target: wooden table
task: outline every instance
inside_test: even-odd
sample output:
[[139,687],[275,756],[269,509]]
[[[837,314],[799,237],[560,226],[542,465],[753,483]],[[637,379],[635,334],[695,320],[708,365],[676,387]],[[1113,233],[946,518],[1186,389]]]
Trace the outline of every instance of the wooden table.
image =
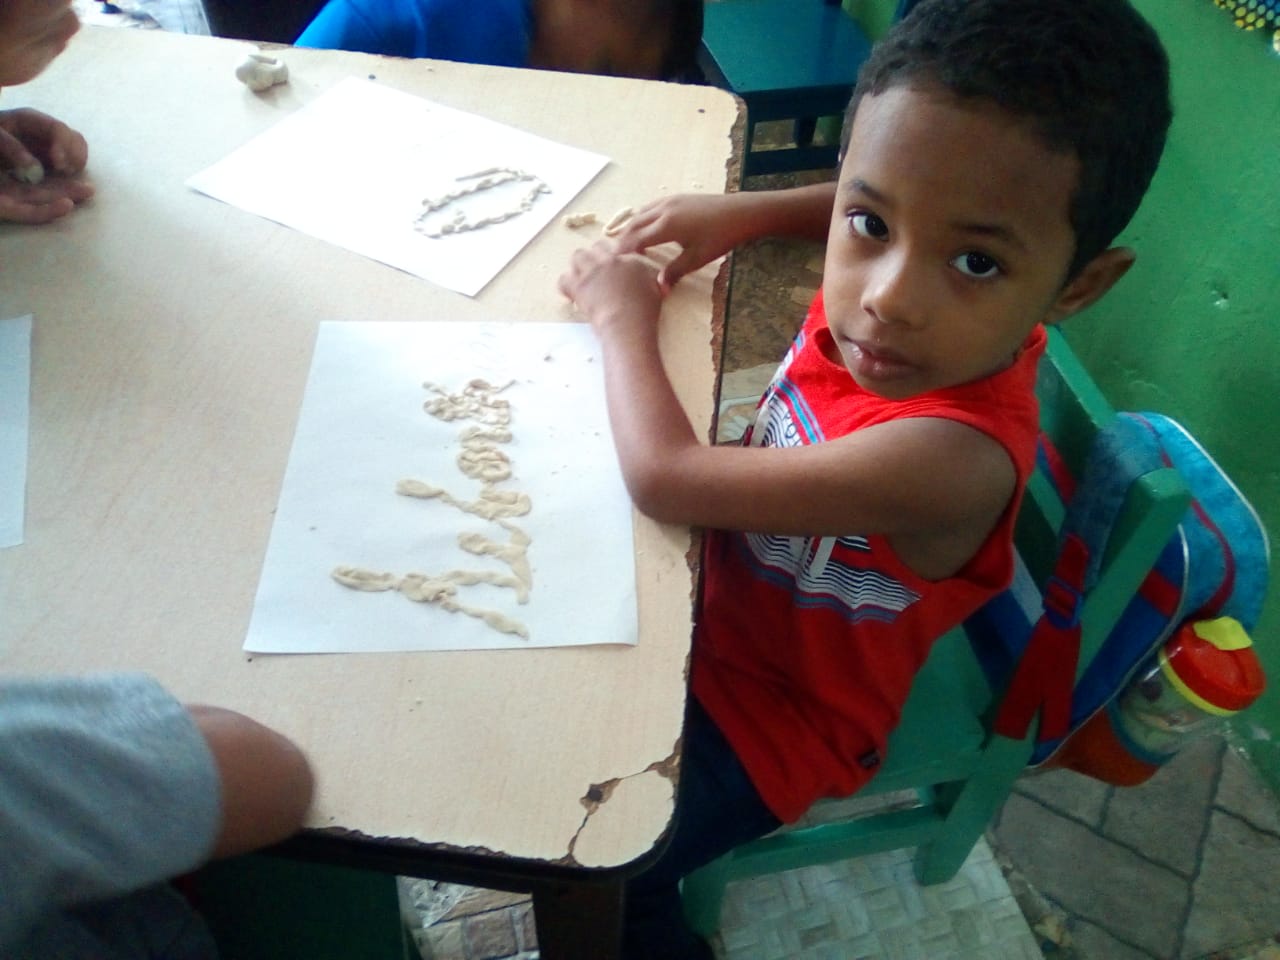
[[[16,673],[141,669],[155,675],[181,698],[237,708],[285,732],[305,747],[318,773],[318,795],[299,849],[309,855],[390,871],[533,891],[544,958],[611,956],[623,877],[653,852],[672,818],[695,580],[691,531],[635,518],[640,635],[639,645],[506,651],[322,656],[247,656],[241,649],[320,320],[573,320],[554,283],[572,250],[592,237],[553,223],[477,297],[470,299],[190,191],[182,182],[348,75],[360,76],[609,156],[612,162],[569,209],[611,212],[670,192],[720,192],[739,179],[733,152],[738,103],[717,89],[318,51],[285,50],[291,83],[256,96],[232,76],[250,44],[129,29],[86,28],[41,78],[5,92],[0,107],[31,104],[64,120],[88,136],[97,198],[68,218],[43,228],[0,226],[0,318],[34,313],[31,430],[26,543],[0,552],[0,671]],[[685,279],[667,304],[661,346],[678,394],[699,430],[710,432],[726,279],[723,264]]]

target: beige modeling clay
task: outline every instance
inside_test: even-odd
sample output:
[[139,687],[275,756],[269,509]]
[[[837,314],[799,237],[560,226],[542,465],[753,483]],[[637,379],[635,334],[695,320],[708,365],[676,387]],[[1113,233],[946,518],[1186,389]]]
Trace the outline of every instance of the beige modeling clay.
[[605,225],[603,229],[604,234],[611,237],[616,235],[621,232],[627,222],[631,219],[634,214],[634,207],[627,206],[616,212]]
[[490,572],[453,571],[434,577],[423,574],[411,573],[400,578],[389,572],[381,573],[360,568],[343,566],[336,568],[330,574],[336,582],[353,589],[374,592],[396,590],[412,601],[437,605],[446,611],[460,613],[481,620],[498,631],[528,639],[529,633],[524,624],[499,612],[465,605],[455,599],[458,585],[468,585],[483,582],[506,586],[512,585],[514,579]]
[[289,75],[287,65],[280,59],[261,52],[251,52],[236,69],[235,77],[255,92],[260,92],[276,85],[286,83]]
[[518,581],[528,589],[532,588],[532,576],[527,557],[528,548],[532,541],[524,531],[510,523],[499,520],[498,523],[511,535],[508,544],[501,544],[475,533],[458,535],[459,547],[476,555],[491,555],[505,563],[510,567]]
[[424,403],[424,410],[441,421],[474,420],[460,435],[462,450],[457,459],[459,470],[482,485],[478,500],[461,501],[443,488],[409,477],[396,483],[396,494],[419,499],[437,499],[461,510],[499,523],[509,535],[506,544],[495,541],[477,532],[459,534],[458,546],[475,556],[492,556],[510,567],[511,575],[489,570],[454,570],[441,574],[410,573],[400,578],[392,573],[342,566],[331,571],[333,580],[351,589],[369,592],[397,591],[411,601],[437,605],[442,609],[476,618],[494,629],[528,639],[527,626],[497,611],[468,606],[457,599],[458,587],[485,584],[514,590],[518,604],[528,603],[533,577],[527,555],[531,539],[524,531],[501,518],[529,514],[532,500],[523,492],[496,489],[496,484],[512,477],[511,459],[497,446],[512,441],[510,403],[496,395],[511,385],[495,386],[482,379],[472,379],[460,393],[452,393],[433,383],[424,383],[422,387],[436,394]]
[[39,184],[43,181],[45,173],[43,166],[39,160],[35,160],[30,165],[13,169],[8,173],[12,178],[20,182],[33,185]]
[[[481,379],[473,379],[464,388],[461,394],[450,394],[438,385],[426,381],[422,387],[440,395],[425,402],[424,411],[440,420],[471,419],[489,426],[506,427],[511,419],[509,403],[495,396],[512,384],[496,387]],[[503,443],[511,439],[508,434]]]
[[[457,177],[456,182],[466,182],[466,185],[436,198],[426,197],[422,202],[422,211],[415,221],[415,229],[426,236],[434,239],[479,229],[507,221],[530,211],[540,196],[551,193],[550,187],[540,178],[523,170],[505,167],[493,167],[478,172]],[[512,208],[471,221],[464,210],[457,210],[450,219],[429,226],[427,222],[433,215],[463,198],[510,183],[529,183],[530,187],[516,202]]]
[[343,566],[334,569],[330,575],[338,582],[352,589],[370,592],[380,592],[398,588],[400,580],[391,573],[379,573],[355,567]]
[[460,501],[443,489],[414,479],[403,479],[396,484],[396,492],[401,495],[424,499],[436,498],[465,512],[487,519],[494,519],[498,517],[519,516],[527,514],[531,508],[531,501],[526,493],[483,488],[477,501]]

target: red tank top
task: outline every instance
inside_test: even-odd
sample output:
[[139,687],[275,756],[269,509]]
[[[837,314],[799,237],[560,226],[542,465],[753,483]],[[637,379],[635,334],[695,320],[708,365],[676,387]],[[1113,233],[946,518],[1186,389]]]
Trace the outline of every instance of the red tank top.
[[884,536],[792,537],[709,530],[704,555],[704,589],[693,649],[692,690],[729,740],[765,803],[784,822],[794,821],[818,798],[852,794],[874,775],[915,676],[935,639],[963,621],[1011,580],[1013,565],[1012,529],[1025,484],[1034,464],[1039,415],[1034,392],[1036,365],[1045,347],[1045,330],[1037,326],[1013,365],[988,378],[895,402],[862,390],[844,367],[826,357],[821,344],[830,338],[820,291],[801,331],[762,400],[756,423],[744,442],[772,447],[823,442],[881,422],[911,417],[945,418],[964,423],[991,436],[1007,450],[1016,471],[1016,493],[991,535],[960,573],[941,581],[925,581],[898,559]]

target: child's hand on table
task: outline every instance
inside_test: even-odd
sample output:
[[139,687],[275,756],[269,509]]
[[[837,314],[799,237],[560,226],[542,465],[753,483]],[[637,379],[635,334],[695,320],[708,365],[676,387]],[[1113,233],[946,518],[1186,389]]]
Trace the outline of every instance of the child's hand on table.
[[569,268],[559,279],[559,289],[591,323],[600,337],[640,334],[656,338],[656,329],[663,296],[654,267],[638,255],[621,253],[613,243],[602,239],[589,248],[580,249],[572,255]]
[[45,223],[66,215],[79,203],[94,196],[92,183],[75,178],[86,167],[88,148],[84,137],[64,123],[33,109],[22,108],[0,112],[0,220],[30,224]]
[[757,236],[752,210],[737,195],[679,194],[648,203],[637,211],[614,238],[619,253],[640,253],[664,243],[676,243],[682,248],[680,253],[658,272],[658,284],[667,293],[683,276],[728,253],[738,245]]

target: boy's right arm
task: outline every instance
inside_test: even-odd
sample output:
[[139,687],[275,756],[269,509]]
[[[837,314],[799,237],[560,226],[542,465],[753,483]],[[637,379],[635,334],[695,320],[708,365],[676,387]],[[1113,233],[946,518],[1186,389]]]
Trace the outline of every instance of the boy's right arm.
[[677,243],[683,250],[659,271],[658,282],[667,291],[682,277],[751,240],[772,236],[794,237],[822,241],[826,240],[835,194],[834,181],[809,186],[771,191],[745,191],[728,194],[679,194],[649,203],[634,214],[614,240],[619,253],[640,253],[664,243]]

